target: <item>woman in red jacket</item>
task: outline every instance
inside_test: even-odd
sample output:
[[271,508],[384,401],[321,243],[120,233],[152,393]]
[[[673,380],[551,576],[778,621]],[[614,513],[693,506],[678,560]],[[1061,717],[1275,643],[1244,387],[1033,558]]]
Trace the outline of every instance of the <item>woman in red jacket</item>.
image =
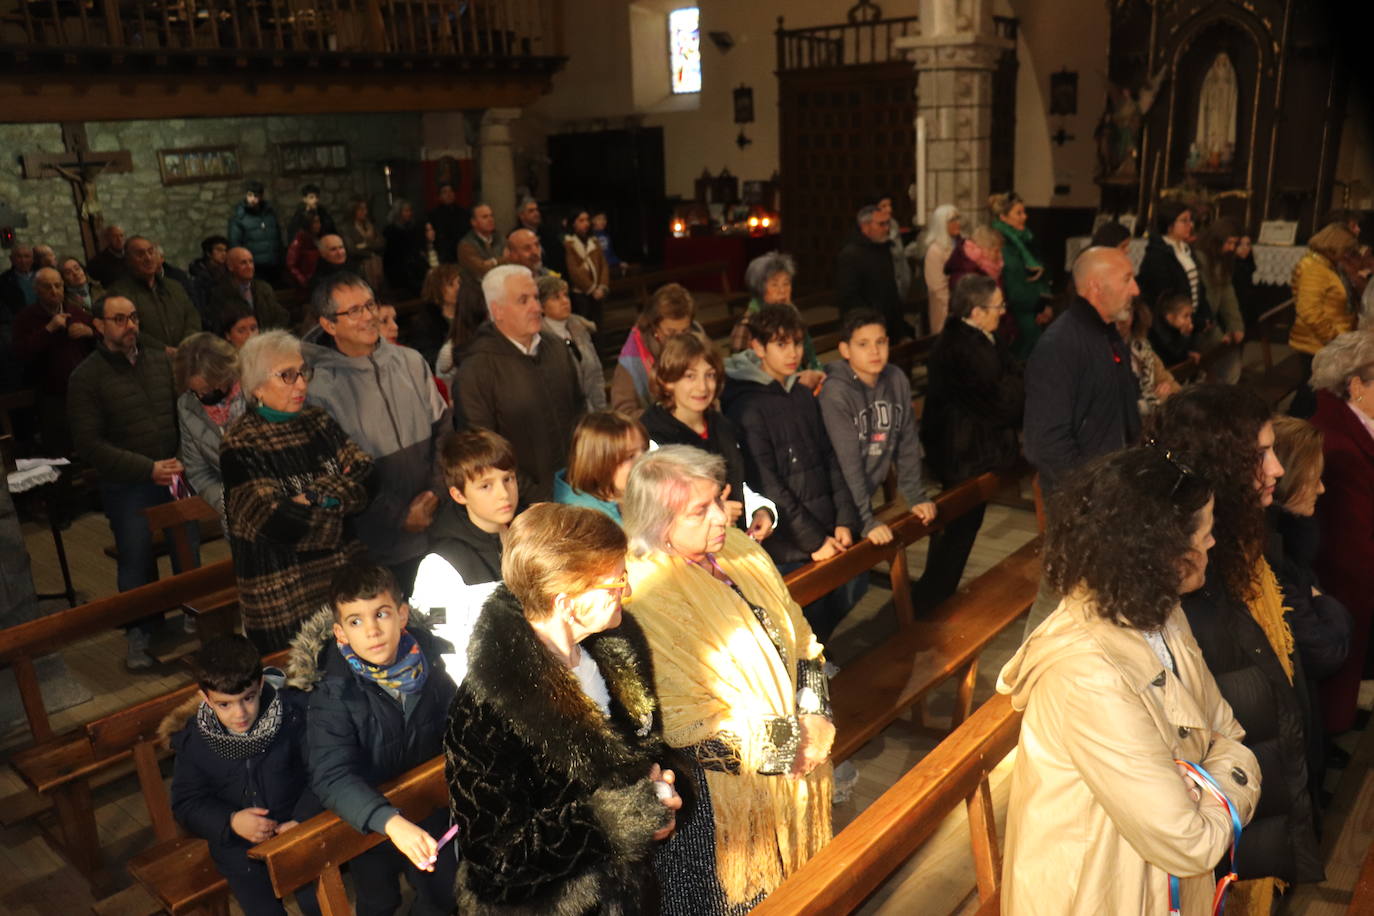
[[1354,727],[1358,689],[1365,671],[1374,607],[1374,332],[1354,331],[1340,334],[1324,346],[1314,359],[1311,386],[1316,390],[1317,408],[1310,422],[1324,433],[1325,468],[1322,479],[1326,489],[1317,506],[1322,547],[1315,566],[1323,586],[1347,607],[1353,619],[1349,654],[1342,668],[1323,683],[1322,697],[1327,733],[1335,735]]

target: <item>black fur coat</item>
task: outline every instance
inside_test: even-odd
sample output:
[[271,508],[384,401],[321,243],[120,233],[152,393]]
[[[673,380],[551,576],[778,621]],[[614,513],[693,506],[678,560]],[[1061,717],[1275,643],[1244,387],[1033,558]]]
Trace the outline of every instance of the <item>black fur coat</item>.
[[611,696],[609,718],[584,694],[574,673],[559,664],[540,643],[513,595],[502,585],[485,604],[469,642],[469,670],[454,700],[445,742],[446,772],[461,853],[457,883],[458,911],[464,914],[536,914],[547,916],[654,913],[657,895],[651,861],[652,835],[668,821],[647,775],[654,762],[678,772],[661,737],[661,719],[655,695],[649,649],[638,624],[626,613],[619,627],[585,639],[580,645],[597,663]]

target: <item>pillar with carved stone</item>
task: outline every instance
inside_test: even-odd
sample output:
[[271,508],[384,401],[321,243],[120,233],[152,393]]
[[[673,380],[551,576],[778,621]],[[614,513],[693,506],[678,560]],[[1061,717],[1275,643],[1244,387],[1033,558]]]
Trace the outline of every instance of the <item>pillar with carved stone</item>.
[[516,179],[511,124],[521,116],[521,110],[517,108],[492,108],[485,111],[481,119],[478,136],[478,155],[482,198],[492,207],[497,225],[503,233],[515,225],[516,200]]
[[965,215],[974,215],[982,223],[989,194],[992,130],[993,78],[1001,56],[1011,42],[994,34],[991,0],[920,0],[920,35],[896,39],[896,48],[910,50],[917,73],[917,114],[925,120],[926,155],[925,202],[927,213],[917,215],[923,223],[936,206],[953,202]]

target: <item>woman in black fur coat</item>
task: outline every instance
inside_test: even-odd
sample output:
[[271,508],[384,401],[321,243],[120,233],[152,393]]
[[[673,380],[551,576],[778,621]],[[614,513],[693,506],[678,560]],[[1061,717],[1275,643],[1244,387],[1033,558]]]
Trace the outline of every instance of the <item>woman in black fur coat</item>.
[[445,743],[447,776],[461,859],[456,885],[459,913],[563,916],[652,914],[658,909],[651,857],[654,846],[673,832],[680,799],[664,742],[648,647],[638,624],[620,608],[625,593],[625,535],[611,519],[592,509],[546,503],[532,507],[513,521],[502,559],[503,585],[487,600],[473,629],[468,649],[469,668],[453,702]]

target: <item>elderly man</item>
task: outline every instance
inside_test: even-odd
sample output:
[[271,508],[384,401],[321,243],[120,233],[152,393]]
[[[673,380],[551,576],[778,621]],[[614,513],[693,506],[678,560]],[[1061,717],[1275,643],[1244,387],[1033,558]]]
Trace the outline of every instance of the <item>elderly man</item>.
[[[143,510],[172,500],[169,487],[184,470],[178,458],[177,396],[169,358],[161,345],[144,346],[140,338],[141,315],[132,299],[112,293],[98,303],[93,322],[99,338],[95,349],[71,374],[68,392],[68,419],[76,455],[97,471],[101,501],[114,535],[117,552],[117,586],[122,592],[157,579],[152,539]],[[147,654],[153,617],[136,622],[127,629],[128,650],[126,664],[132,671],[150,668],[154,660]],[[198,528],[187,526],[194,548],[198,551]],[[173,551],[173,570],[180,572],[180,563]]]
[[857,216],[859,234],[844,245],[836,259],[835,286],[842,314],[860,308],[870,308],[882,314],[892,343],[915,336],[915,330],[904,319],[904,303],[898,290],[889,238],[890,214],[871,204],[859,210]]
[[317,246],[320,256],[315,270],[311,278],[309,290],[313,302],[315,293],[324,283],[336,275],[348,270],[348,259],[346,246],[341,236],[334,234],[325,234],[318,240]]
[[495,218],[492,208],[484,202],[473,207],[470,231],[463,237],[458,246],[458,260],[463,282],[479,283],[491,269],[498,265],[501,253],[498,248],[495,236]]
[[202,321],[186,290],[181,284],[162,275],[162,261],[155,243],[141,236],[133,236],[125,246],[128,274],[110,286],[109,292],[129,299],[134,303],[140,319],[139,344],[145,348],[160,347],[170,356],[185,337],[202,330]]
[[559,275],[543,264],[543,248],[537,235],[529,229],[517,228],[508,234],[501,262],[503,264],[524,266],[529,270],[536,281],[545,277]]
[[43,268],[57,268],[57,258],[53,248],[49,245],[45,244],[38,244],[33,247],[35,270]]
[[10,251],[10,268],[0,274],[0,322],[9,321],[23,309],[36,300],[34,250],[33,245],[17,244]]
[[501,265],[491,270],[481,282],[491,319],[480,327],[458,368],[456,386],[461,409],[470,425],[488,428],[508,439],[515,449],[521,498],[529,503],[552,500],[554,473],[566,464],[573,427],[585,409],[574,361],[563,342],[542,329],[542,310],[532,272],[523,265]]
[[556,225],[546,225],[537,201],[532,198],[524,198],[517,210],[517,228],[528,229],[536,235],[543,250],[543,256],[549,270],[560,276],[567,275],[562,234]]
[[95,333],[91,313],[66,297],[63,276],[53,268],[40,268],[36,273],[37,300],[17,315],[14,324],[14,348],[17,358],[26,363],[37,393],[39,431],[45,455],[66,456],[71,453],[71,440],[66,428],[66,395],[71,373],[90,354],[95,342]]
[[104,293],[103,287],[93,279],[89,278],[79,258],[69,256],[60,261],[58,267],[64,284],[67,301],[89,312],[94,308],[94,304]]
[[452,417],[433,380],[429,366],[416,350],[392,345],[381,339],[378,303],[370,286],[356,275],[341,271],[318,285],[311,303],[319,324],[305,336],[301,352],[316,374],[308,392],[308,403],[325,409],[357,445],[375,459],[377,491],[370,505],[353,521],[374,562],[390,567],[405,593],[409,595],[420,561],[428,551],[426,534],[443,489],[437,455],[442,436],[452,430]]
[[[1119,335],[1116,322],[1129,319],[1138,289],[1130,259],[1118,248],[1096,247],[1084,251],[1075,262],[1073,273],[1076,294],[1067,311],[1047,327],[1030,355],[1025,374],[1024,454],[1037,471],[1042,492],[1051,492],[1076,468],[1094,458],[1136,443],[1141,433],[1138,384],[1132,371],[1129,345]],[[1027,635],[1054,609],[1060,597],[1042,588],[1027,623]]]
[[[230,306],[243,306],[256,317],[259,329],[264,331],[275,328],[288,328],[290,319],[288,312],[278,302],[271,286],[255,275],[255,265],[253,253],[244,247],[233,247],[227,253],[226,274],[211,294],[209,314],[217,317],[227,314]],[[226,328],[214,328],[222,334]]]
[[100,236],[101,249],[87,264],[87,273],[106,288],[126,275],[125,251],[126,237],[124,230],[117,224],[108,224],[101,229]]

